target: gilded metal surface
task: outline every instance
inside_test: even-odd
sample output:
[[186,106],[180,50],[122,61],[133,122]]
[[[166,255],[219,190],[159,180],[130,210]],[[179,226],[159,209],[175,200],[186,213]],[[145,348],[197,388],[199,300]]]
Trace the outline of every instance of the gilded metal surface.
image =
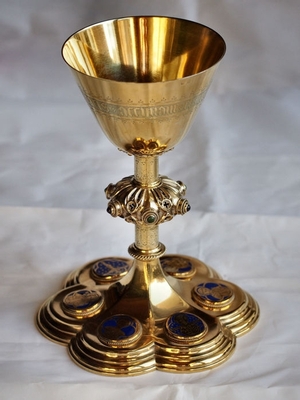
[[67,315],[73,316],[79,319],[96,315],[101,309],[103,305],[104,301],[103,297],[99,291],[92,289],[86,289],[79,289],[67,294],[63,299],[61,304],[62,308]]
[[[166,280],[158,259],[146,262],[136,260],[133,267],[134,273],[132,280],[124,294],[117,303],[84,325],[83,329],[70,341],[69,348],[70,355],[75,362],[84,368],[93,372],[110,375],[134,375],[147,372],[157,368],[162,370],[180,372],[198,371],[218,365],[226,360],[232,353],[235,347],[235,336],[215,318],[206,314],[191,306],[172,288]],[[103,334],[103,327],[108,321],[112,321],[113,328],[110,334]],[[117,322],[121,315],[122,323]]]
[[115,282],[119,280],[125,276],[129,271],[132,267],[133,260],[128,258],[120,257],[106,257],[93,261],[78,269],[74,271],[69,275],[65,281],[64,287],[66,287],[78,284],[83,284],[91,286],[96,285],[101,285],[108,288],[110,284]]
[[178,346],[170,346],[163,338],[159,337],[156,346],[156,361],[157,369],[169,372],[178,373],[185,373],[198,372],[217,367],[229,358],[235,346],[235,338],[230,330],[223,328],[220,334],[212,335],[201,343],[199,345],[182,347]]
[[225,325],[238,337],[252,330],[258,321],[260,311],[257,303],[249,294],[233,283],[223,280],[219,274],[210,267],[198,260],[191,257],[180,255],[166,255],[161,258],[161,262],[163,269],[167,274],[167,279],[170,285],[175,288],[178,294],[190,304],[208,314],[218,318]]
[[186,191],[186,187],[181,181],[174,181],[165,176],[159,176],[158,171],[158,157],[141,157],[135,156],[135,175],[124,178],[116,184],[110,184],[105,190],[106,196],[109,200],[107,211],[114,217],[120,217],[124,218],[126,222],[130,222],[142,226],[153,226],[170,220],[176,215],[182,215],[189,211],[190,207],[188,201],[183,198]]
[[129,154],[140,155],[146,155],[148,156],[153,155],[157,155],[163,153],[166,149],[167,146],[164,144],[163,146],[158,140],[152,139],[146,140],[142,138],[136,138],[133,142],[132,144],[128,144],[126,149]]
[[[73,336],[81,330],[82,326],[88,318],[92,318],[100,312],[102,308],[106,306],[103,294],[99,291],[92,290],[83,285],[74,285],[60,291],[56,294],[45,301],[43,305],[41,306],[36,318],[37,326],[41,333],[49,339],[55,342],[63,345],[67,345]],[[85,307],[81,300],[78,301],[78,297],[80,297],[80,293],[89,293],[89,298],[88,302],[86,301],[88,296],[86,296]],[[71,296],[74,300],[72,305]],[[93,300],[91,304],[91,293]]]
[[175,18],[146,16],[122,18],[93,25],[76,33],[67,40],[62,51],[64,59],[71,67],[82,93],[108,138],[120,149],[134,156],[135,162],[134,175],[107,187],[108,212],[135,224],[135,242],[129,246],[129,254],[135,259],[108,257],[93,261],[67,276],[64,288],[45,302],[37,314],[37,327],[49,339],[68,346],[69,353],[74,362],[88,371],[111,376],[126,376],[142,374],[156,369],[172,372],[197,372],[220,365],[230,357],[235,347],[236,337],[251,330],[258,318],[259,310],[256,301],[240,288],[221,279],[218,273],[197,259],[181,255],[164,255],[165,247],[159,240],[158,229],[160,223],[168,221],[176,215],[189,211],[189,205],[184,197],[186,188],[184,184],[159,175],[158,155],[170,150],[184,137],[205,95],[217,66],[225,51],[225,43],[217,33],[200,24]]
[[184,137],[206,93],[218,64],[225,52],[225,41],[214,31],[200,24],[175,18],[139,16],[102,22],[81,30],[70,37],[64,45],[62,52],[64,59],[72,69],[78,84],[87,102],[97,119],[104,132],[117,147],[131,154],[138,155],[155,154],[170,150]]
[[188,256],[184,255],[172,254],[168,254],[160,258],[160,260],[164,273],[172,277],[176,278],[180,280],[190,280],[194,277],[197,282],[203,278],[221,278],[221,276],[212,268],[195,258]]
[[171,340],[179,346],[190,346],[194,344],[199,344],[208,331],[208,327],[206,323],[198,316],[192,313],[184,312],[179,312],[174,314],[173,314],[166,320],[165,325],[165,329],[167,334]]
[[180,280],[179,278],[175,283],[172,277],[167,277],[168,281],[172,286],[176,285],[176,290],[181,296],[185,300],[200,310],[208,314],[218,318],[225,325],[237,336],[241,336],[249,331],[255,326],[259,316],[259,308],[257,303],[251,296],[236,285],[230,282],[214,277],[209,278],[196,274],[190,279]]
[[109,200],[107,211],[114,217],[122,217],[127,222],[144,225],[159,224],[170,220],[177,215],[182,215],[189,211],[190,207],[188,201],[183,198],[187,187],[180,181],[174,181],[164,176],[160,177],[159,182],[155,187],[145,187],[140,185],[135,181],[134,176],[130,176],[123,179],[116,184],[111,184],[105,189],[106,195]]
[[128,247],[128,253],[134,258],[138,260],[144,261],[148,261],[156,259],[164,255],[166,250],[165,245],[159,242],[155,248],[151,248],[151,250],[141,248],[144,243],[148,243],[149,241],[149,229],[145,229],[143,228],[138,230],[143,233],[146,238],[147,236],[147,241],[138,240],[144,237],[140,233],[139,235],[139,239],[136,239],[136,242],[132,244]]
[[134,159],[134,179],[140,187],[150,188],[159,186],[161,183],[161,179],[159,176],[159,160],[158,156],[145,157],[135,156]]
[[141,338],[143,330],[141,323],[135,318],[126,314],[116,314],[116,315],[108,317],[101,322],[98,328],[98,337],[100,341],[110,347],[115,348],[122,348],[124,349],[129,348]]

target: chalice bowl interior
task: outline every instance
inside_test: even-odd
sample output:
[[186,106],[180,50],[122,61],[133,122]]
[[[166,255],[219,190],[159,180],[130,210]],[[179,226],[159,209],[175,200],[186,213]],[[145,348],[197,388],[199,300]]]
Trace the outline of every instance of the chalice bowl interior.
[[211,29],[198,23],[175,18],[154,16],[134,16],[102,22],[83,29],[72,35],[63,45],[62,56],[71,69],[82,93],[108,139],[118,148],[134,158],[134,174],[108,186],[105,190],[108,201],[107,211],[113,217],[120,217],[135,226],[135,241],[127,249],[131,258],[106,257],[93,261],[73,272],[67,277],[63,288],[44,302],[37,315],[37,327],[48,338],[67,347],[71,357],[79,366],[96,373],[115,376],[127,376],[145,373],[156,369],[172,372],[197,372],[217,366],[229,358],[235,347],[237,337],[249,331],[258,319],[259,309],[255,300],[246,292],[231,282],[224,281],[216,271],[199,260],[186,255],[165,255],[165,246],[159,241],[158,226],[190,211],[190,205],[185,197],[186,185],[159,174],[158,162],[161,155],[170,150],[185,136],[209,87],[217,67],[225,52],[225,43],[221,36]]

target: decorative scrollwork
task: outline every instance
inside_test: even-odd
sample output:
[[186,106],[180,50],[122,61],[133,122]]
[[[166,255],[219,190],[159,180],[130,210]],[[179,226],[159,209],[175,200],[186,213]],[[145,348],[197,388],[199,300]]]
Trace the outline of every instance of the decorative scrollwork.
[[134,143],[126,145],[126,149],[128,153],[136,155],[157,155],[163,153],[166,149],[167,145],[162,145],[158,140],[152,139],[146,140],[142,138],[137,138],[132,142]]
[[159,185],[153,188],[149,187],[143,187],[136,182],[133,175],[122,179],[116,184],[111,184],[105,189],[106,195],[109,200],[107,212],[114,217],[119,217],[123,218],[128,222],[144,225],[156,225],[170,220],[176,215],[183,215],[191,209],[187,200],[183,198],[186,191],[186,187],[181,181],[174,181],[165,176],[161,177]]

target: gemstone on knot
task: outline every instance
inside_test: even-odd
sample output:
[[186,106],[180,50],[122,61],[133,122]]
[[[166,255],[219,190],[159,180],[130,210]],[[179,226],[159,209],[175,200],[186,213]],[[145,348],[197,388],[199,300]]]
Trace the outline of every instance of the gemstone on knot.
[[111,206],[108,206],[106,211],[110,214],[112,214],[112,210]]
[[147,222],[150,224],[154,223],[156,219],[157,218],[153,215],[151,215],[147,217]]
[[150,210],[144,213],[142,218],[145,223],[149,224],[153,224],[157,222],[158,220],[158,216],[156,212],[152,210]]

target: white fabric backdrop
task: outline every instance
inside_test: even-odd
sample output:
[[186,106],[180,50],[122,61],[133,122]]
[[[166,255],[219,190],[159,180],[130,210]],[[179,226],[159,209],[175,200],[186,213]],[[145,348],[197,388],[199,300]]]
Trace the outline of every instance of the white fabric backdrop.
[[227,44],[227,53],[222,61],[209,92],[186,139],[171,152],[161,157],[161,172],[175,179],[180,179],[188,185],[188,194],[193,209],[213,212],[290,215],[300,216],[300,166],[299,147],[300,115],[299,111],[300,93],[300,30],[299,25],[300,5],[298,0],[223,1],[199,0],[172,1],[160,0],[145,1],[137,0],[108,1],[76,0],[53,1],[39,0],[10,1],[0,5],[1,41],[0,86],[1,90],[1,142],[0,165],[1,205],[15,205],[76,208],[104,208],[106,204],[102,189],[110,182],[132,173],[133,159],[118,152],[102,134],[60,54],[61,45],[70,34],[84,26],[103,19],[132,14],[160,14],[178,16],[198,21],[215,29],[223,36]]
[[[0,244],[1,273],[0,290],[1,307],[0,350],[0,399],[80,399],[84,398],[99,399],[196,399],[220,396],[224,400],[261,398],[270,399],[298,399],[300,368],[299,310],[300,302],[299,244],[300,230],[300,47],[299,0],[180,0],[97,0],[11,0],[0,4]],[[116,380],[89,374],[72,364],[63,348],[49,342],[36,331],[33,321],[35,312],[44,299],[56,291],[67,273],[91,259],[108,255],[126,255],[127,246],[133,239],[133,227],[105,214],[106,200],[102,189],[107,185],[133,173],[133,159],[117,151],[101,132],[60,55],[61,45],[68,36],[82,27],[101,20],[120,16],[141,14],[168,15],[195,20],[213,28],[223,36],[227,44],[227,53],[221,63],[209,92],[188,135],[175,149],[160,158],[160,173],[187,183],[192,212],[161,227],[161,238],[169,250],[198,257],[218,270],[225,278],[233,281],[251,293],[260,303],[262,310],[260,323],[253,332],[239,340],[236,353],[224,366],[203,374],[179,375],[156,373],[134,378]]]

